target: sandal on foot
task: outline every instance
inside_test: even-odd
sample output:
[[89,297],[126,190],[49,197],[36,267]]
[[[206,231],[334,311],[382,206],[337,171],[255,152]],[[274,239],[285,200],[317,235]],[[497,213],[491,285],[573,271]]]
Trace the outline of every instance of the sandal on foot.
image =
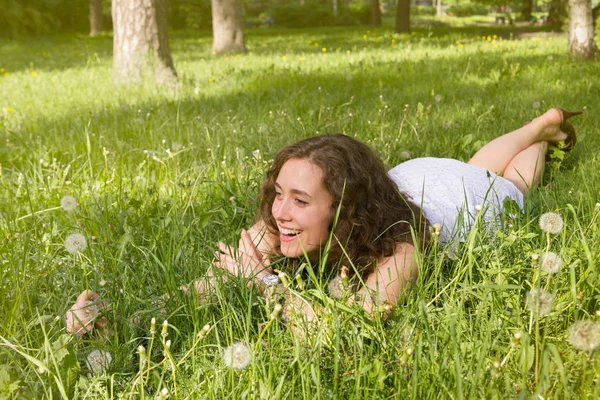
[[571,123],[567,121],[571,117],[579,115],[583,113],[583,111],[568,111],[561,108],[557,108],[561,115],[561,119],[560,130],[567,135],[564,141],[565,145],[562,149],[566,152],[571,151],[574,147],[577,141],[576,134],[574,127]]

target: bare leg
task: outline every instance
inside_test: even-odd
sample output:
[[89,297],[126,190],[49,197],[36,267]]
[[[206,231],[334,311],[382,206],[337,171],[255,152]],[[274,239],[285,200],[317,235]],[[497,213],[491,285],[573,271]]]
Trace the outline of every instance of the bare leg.
[[512,182],[525,193],[533,186],[538,183],[544,168],[548,142],[557,142],[565,139],[567,135],[559,130],[562,119],[560,112],[556,109],[551,109],[526,125],[512,132],[506,134],[493,140],[480,149],[467,163],[482,167],[503,176]]
[[549,143],[545,141],[540,141],[533,144],[526,149],[517,154],[509,163],[506,169],[503,171],[502,176],[516,185],[522,192],[526,194],[530,188],[537,186],[543,173],[545,165],[545,157]]

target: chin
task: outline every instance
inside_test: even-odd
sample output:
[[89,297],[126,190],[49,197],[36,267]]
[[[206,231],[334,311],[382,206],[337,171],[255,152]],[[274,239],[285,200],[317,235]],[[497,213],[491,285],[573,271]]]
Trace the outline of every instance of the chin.
[[313,248],[305,249],[301,246],[295,245],[290,246],[281,246],[280,249],[282,255],[289,258],[296,258],[304,256],[305,252],[310,257],[316,253],[318,256],[320,247],[316,246]]

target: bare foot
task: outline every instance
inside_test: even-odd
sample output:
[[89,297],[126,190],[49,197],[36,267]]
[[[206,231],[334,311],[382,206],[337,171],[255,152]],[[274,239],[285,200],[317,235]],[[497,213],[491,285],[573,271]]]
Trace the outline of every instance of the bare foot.
[[541,140],[555,143],[566,139],[568,135],[560,130],[560,126],[563,121],[563,115],[559,109],[554,108],[547,111],[542,115],[534,120],[540,127],[539,140]]

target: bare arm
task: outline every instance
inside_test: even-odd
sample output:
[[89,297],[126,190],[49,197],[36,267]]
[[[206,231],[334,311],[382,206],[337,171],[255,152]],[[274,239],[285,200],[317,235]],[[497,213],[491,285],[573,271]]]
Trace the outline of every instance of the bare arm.
[[407,243],[399,243],[396,248],[396,252],[391,257],[381,260],[376,270],[368,276],[365,282],[365,286],[357,292],[357,302],[370,314],[374,311],[376,306],[385,305],[389,306],[387,313],[393,308],[406,292],[410,284],[415,282],[418,274],[418,270],[414,254],[414,246]]

